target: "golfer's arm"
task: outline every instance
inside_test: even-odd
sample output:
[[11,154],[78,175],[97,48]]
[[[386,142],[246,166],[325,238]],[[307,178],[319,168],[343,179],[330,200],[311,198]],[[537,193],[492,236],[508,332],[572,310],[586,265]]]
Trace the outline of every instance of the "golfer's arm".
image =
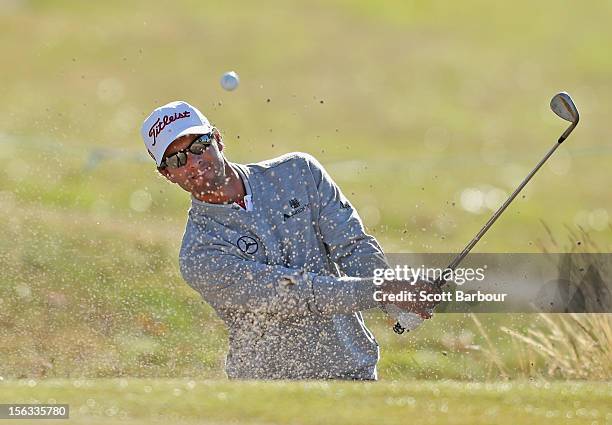
[[331,258],[338,266],[340,270],[348,276],[363,277],[373,276],[376,269],[387,269],[389,266],[382,251],[373,237],[362,232],[361,234],[357,233],[343,240],[331,242],[326,242],[327,248]]
[[182,275],[186,282],[201,294],[203,298],[216,308],[228,308],[246,311],[259,311],[269,313],[289,315],[302,315],[315,313],[325,316],[337,314],[347,314],[379,306],[372,295],[376,289],[372,278],[345,277],[325,276],[281,266],[269,265],[247,260],[237,255],[225,252],[221,249],[197,244],[182,250],[179,263]]
[[374,237],[366,233],[360,217],[357,212],[342,193],[338,186],[318,162],[312,158],[310,162],[311,171],[315,180],[319,197],[319,227],[331,260],[336,263],[342,272],[349,276],[362,277],[369,277],[374,275],[374,270],[378,268],[387,268],[388,264],[380,246]]

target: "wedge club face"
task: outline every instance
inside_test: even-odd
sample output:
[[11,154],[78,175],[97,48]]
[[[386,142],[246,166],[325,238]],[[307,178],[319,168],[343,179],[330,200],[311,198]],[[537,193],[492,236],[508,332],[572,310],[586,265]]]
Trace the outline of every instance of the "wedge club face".
[[561,143],[566,139],[576,126],[579,120],[579,113],[575,104],[567,92],[561,92],[552,97],[550,104],[551,108],[555,114],[563,119],[572,123],[559,139],[557,143]]
[[560,117],[567,121],[572,122],[578,121],[578,117],[579,115],[576,107],[570,96],[567,92],[560,92],[553,97],[550,104],[552,110]]

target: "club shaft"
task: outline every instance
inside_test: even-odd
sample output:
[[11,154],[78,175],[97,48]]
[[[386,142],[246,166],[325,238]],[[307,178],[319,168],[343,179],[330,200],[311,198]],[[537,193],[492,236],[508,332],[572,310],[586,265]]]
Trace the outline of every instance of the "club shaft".
[[571,133],[578,123],[578,117],[577,117],[575,122],[570,126],[566,129],[566,130],[560,137],[558,141],[559,144],[563,142],[569,135]]
[[[454,271],[471,250],[516,197],[531,179],[571,132],[576,125],[575,122],[562,136],[531,171],[509,197],[502,205],[492,216],[476,235],[461,252],[454,259],[447,268]],[[393,328],[394,332],[401,334],[407,329],[398,320]],[[445,286],[446,280],[441,277],[433,283],[440,287]]]
[[[557,141],[554,145],[520,184],[502,205],[492,216],[473,239],[468,244],[461,253],[459,253],[453,261],[449,264],[448,269],[455,270],[465,257],[499,217],[527,184],[536,173],[561,144]],[[443,285],[445,282],[441,282]]]

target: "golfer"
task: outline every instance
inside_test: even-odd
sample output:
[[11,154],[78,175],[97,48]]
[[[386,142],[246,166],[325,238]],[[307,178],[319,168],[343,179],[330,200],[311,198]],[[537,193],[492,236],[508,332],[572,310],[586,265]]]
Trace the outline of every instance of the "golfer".
[[[175,101],[155,109],[143,123],[142,134],[148,152],[156,162],[159,173],[191,194],[191,206],[179,256],[181,274],[187,283],[211,305],[229,329],[229,347],[225,367],[229,379],[335,379],[376,380],[379,346],[374,336],[365,325],[361,311],[386,306],[374,299],[373,269],[389,267],[377,241],[365,232],[359,215],[318,161],[306,153],[292,153],[258,163],[244,165],[230,162],[225,156],[222,136],[199,110],[183,101]],[[432,305],[404,302],[395,305],[426,317]],[[398,291],[391,281],[384,291]]]

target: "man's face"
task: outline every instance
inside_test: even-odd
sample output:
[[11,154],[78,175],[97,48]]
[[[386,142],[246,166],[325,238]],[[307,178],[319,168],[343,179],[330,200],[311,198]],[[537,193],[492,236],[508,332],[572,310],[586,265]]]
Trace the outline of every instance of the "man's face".
[[[225,162],[222,152],[223,148],[223,144],[220,140],[214,140],[199,156],[188,151],[186,164],[178,168],[169,168],[161,169],[158,171],[170,181],[178,185],[185,190],[191,193],[203,193],[218,189],[225,183]],[[165,151],[164,158],[186,149],[199,135],[185,135],[172,142]]]

